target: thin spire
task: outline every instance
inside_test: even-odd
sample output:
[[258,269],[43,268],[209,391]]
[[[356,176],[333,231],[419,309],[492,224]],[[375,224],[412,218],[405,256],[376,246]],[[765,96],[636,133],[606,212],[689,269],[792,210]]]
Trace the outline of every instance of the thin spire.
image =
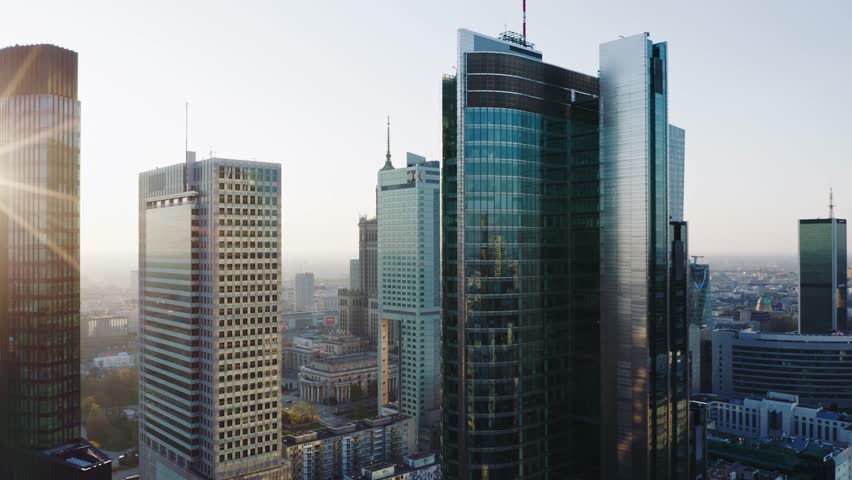
[[523,39],[526,44],[526,36],[527,38],[526,31],[526,0],[522,0],[523,2],[523,7],[522,5],[523,13],[523,31],[522,29]]
[[391,161],[390,142],[390,126],[389,115],[387,118],[387,142],[386,161],[384,165],[381,170],[389,170],[394,168]]
[[833,195],[833,188],[830,188],[830,201],[829,205],[830,211],[830,219],[834,219],[834,206]]

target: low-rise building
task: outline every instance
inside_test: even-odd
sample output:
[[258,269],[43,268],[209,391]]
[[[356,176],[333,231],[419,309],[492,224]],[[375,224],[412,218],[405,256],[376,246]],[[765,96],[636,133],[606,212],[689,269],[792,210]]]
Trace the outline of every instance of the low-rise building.
[[[366,352],[334,357],[324,358],[300,367],[299,380],[300,397],[304,400],[323,403],[348,401],[351,397],[352,390],[355,385],[363,392],[367,392],[371,383],[377,382],[377,354],[372,352]],[[390,387],[393,392],[397,392],[399,371],[396,360],[391,365],[390,380]]]
[[719,397],[705,395],[697,396],[708,402],[708,418],[715,426],[716,432],[748,438],[770,439],[788,436],[830,442],[836,445],[848,446],[852,437],[852,417],[844,413],[827,410],[821,407],[800,404],[798,395],[771,392],[764,397],[724,399]]
[[712,381],[713,393],[728,398],[741,398],[766,395],[770,391],[797,395],[807,403],[827,407],[852,408],[852,335],[809,335],[761,333],[746,331],[716,329],[712,336]]
[[398,414],[390,416],[358,421],[338,427],[325,427],[307,432],[283,436],[284,457],[290,468],[293,480],[327,480],[337,479],[360,472],[362,468],[381,462],[395,461],[408,455],[416,448],[416,427],[413,417]]
[[104,369],[115,368],[129,368],[135,366],[135,357],[126,352],[121,352],[113,355],[107,355],[95,357],[93,360],[95,367]]
[[361,472],[357,474],[344,476],[346,480],[438,480],[442,479],[440,465],[437,461],[435,453],[419,453],[404,457],[401,463],[380,462],[367,466],[361,468]]

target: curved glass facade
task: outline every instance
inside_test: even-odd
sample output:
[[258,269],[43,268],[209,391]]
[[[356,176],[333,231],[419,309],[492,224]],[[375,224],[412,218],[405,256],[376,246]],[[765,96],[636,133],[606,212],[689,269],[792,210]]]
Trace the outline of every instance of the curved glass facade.
[[444,79],[443,254],[443,359],[444,471],[447,478],[483,479],[558,478],[587,474],[593,479],[597,465],[597,404],[598,158],[597,80],[513,53],[465,52],[466,38],[461,38],[460,77]]
[[768,392],[780,392],[798,395],[802,400],[829,407],[852,408],[852,338],[844,336],[814,335],[767,334],[718,330],[713,333],[713,364],[718,366],[713,375],[713,392],[728,397],[745,397],[753,395],[764,395]]

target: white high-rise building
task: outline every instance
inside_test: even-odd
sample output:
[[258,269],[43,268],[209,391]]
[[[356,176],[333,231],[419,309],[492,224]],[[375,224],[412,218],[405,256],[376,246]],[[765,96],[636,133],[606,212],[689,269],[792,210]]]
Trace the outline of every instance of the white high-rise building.
[[432,448],[430,427],[439,426],[440,398],[440,352],[440,176],[439,161],[428,161],[423,157],[408,153],[406,167],[393,169],[388,152],[388,160],[378,175],[378,249],[380,386],[379,391],[379,409],[388,404],[389,384],[383,373],[389,371],[390,351],[392,345],[399,344],[400,377],[399,412],[416,418],[421,448]]
[[257,478],[283,480],[285,473],[281,444],[281,409],[279,329],[281,325],[281,249],[280,164],[213,158],[195,162],[194,152],[187,152],[187,162],[145,172],[139,176],[139,270],[142,293],[139,304],[140,344],[140,474],[145,480]]

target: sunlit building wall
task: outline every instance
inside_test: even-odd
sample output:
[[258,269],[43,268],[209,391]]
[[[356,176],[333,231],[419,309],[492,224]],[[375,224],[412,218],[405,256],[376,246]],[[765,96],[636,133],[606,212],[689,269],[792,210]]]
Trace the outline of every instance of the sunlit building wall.
[[139,174],[139,230],[140,312],[140,466],[143,479],[201,478],[208,479],[245,478],[284,479],[281,455],[281,392],[278,384],[281,356],[279,335],[281,307],[281,181],[279,164],[216,158],[196,162],[194,152],[187,152],[186,162]]

